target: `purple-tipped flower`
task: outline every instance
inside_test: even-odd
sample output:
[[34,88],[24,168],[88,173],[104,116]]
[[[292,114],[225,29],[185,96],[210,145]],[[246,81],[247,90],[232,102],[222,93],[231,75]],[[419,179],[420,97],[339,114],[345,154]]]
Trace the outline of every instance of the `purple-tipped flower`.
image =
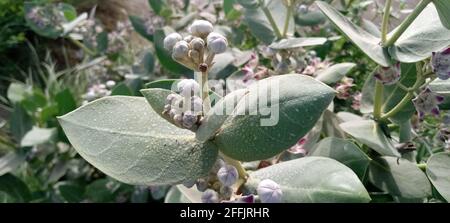
[[217,173],[217,176],[220,182],[225,186],[230,186],[234,184],[236,182],[239,177],[237,169],[233,166],[231,165],[223,165],[225,166],[221,167]]
[[401,70],[400,63],[397,63],[390,67],[379,67],[374,75],[375,78],[385,85],[390,85],[394,84],[399,81],[399,80],[401,76]]
[[202,194],[202,195],[201,199],[203,203],[218,203],[219,201],[219,197],[217,192],[213,190],[209,189]]
[[419,118],[422,119],[425,114],[428,113],[432,114],[436,116],[440,114],[439,108],[438,105],[442,103],[444,99],[445,98],[433,92],[428,88],[427,88],[421,92],[413,101],[415,107],[419,114]]
[[280,203],[282,199],[282,192],[280,186],[275,182],[269,179],[264,179],[266,180],[261,181],[258,186],[257,188],[257,192],[262,203]]
[[353,81],[353,79],[351,78],[344,77],[339,84],[338,82],[335,88],[337,92],[338,92],[336,97],[343,100],[347,100],[351,95],[350,93],[350,89],[354,86]]
[[433,53],[431,62],[434,73],[435,72],[439,79],[446,80],[450,78],[450,48],[448,48],[440,52]]

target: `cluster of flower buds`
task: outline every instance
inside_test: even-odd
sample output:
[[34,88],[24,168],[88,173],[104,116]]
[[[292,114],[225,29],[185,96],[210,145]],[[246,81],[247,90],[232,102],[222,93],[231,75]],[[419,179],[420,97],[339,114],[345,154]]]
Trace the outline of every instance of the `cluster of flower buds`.
[[275,182],[269,179],[265,179],[260,182],[257,188],[257,193],[261,202],[264,203],[280,203],[282,200],[282,196],[283,194],[281,189],[279,185]]
[[154,12],[150,11],[148,16],[147,16],[145,20],[144,25],[146,28],[146,33],[149,35],[154,35],[156,29],[162,27],[164,24],[164,19],[160,16],[155,14]]
[[319,57],[316,56],[315,52],[310,52],[310,55],[306,58],[307,62],[307,64],[305,68],[299,72],[301,73],[301,74],[310,76],[315,77],[317,74],[326,69],[331,65],[329,61],[325,60],[324,61]]
[[116,29],[108,34],[108,53],[114,54],[119,52],[125,48],[126,47],[126,43],[129,39],[134,28],[129,20],[123,22],[119,21],[116,26]]
[[432,67],[434,72],[435,72],[439,79],[446,80],[450,78],[450,48],[448,48],[440,52],[433,53],[432,58]]
[[80,35],[82,38],[84,42],[88,42],[92,48],[97,48],[98,42],[97,44],[97,39],[98,35],[105,31],[102,25],[94,19],[90,18],[77,25],[71,32],[71,34]]
[[354,86],[352,78],[345,77],[338,83],[337,83],[335,88],[337,92],[337,93],[336,97],[343,100],[346,100],[351,96],[350,91],[353,86]]
[[113,89],[116,84],[116,82],[112,80],[110,80],[105,83],[106,84],[95,84],[89,87],[87,92],[82,96],[85,101],[84,103],[85,103],[110,95],[111,93],[112,87]]
[[163,114],[169,117],[174,121],[172,122],[181,128],[189,129],[193,131],[197,130],[201,122],[203,115],[203,103],[202,99],[198,96],[200,89],[199,84],[195,80],[191,79],[186,79],[179,82],[177,86],[179,94],[173,93],[168,95],[166,99],[166,104],[164,108]]
[[400,64],[399,62],[389,67],[379,67],[376,72],[375,71],[374,77],[384,85],[392,85],[398,82],[401,76],[401,69]]
[[442,103],[444,99],[445,98],[433,92],[428,88],[427,88],[421,92],[413,101],[415,107],[418,112],[419,116],[419,119],[422,120],[425,114],[429,113],[435,116],[439,116],[440,112],[438,105]]
[[359,111],[361,107],[362,93],[360,92],[356,92],[352,97],[353,99],[351,107],[355,110]]
[[213,31],[213,25],[209,22],[205,20],[195,20],[189,29],[191,35],[184,37],[177,33],[170,33],[164,40],[164,48],[172,53],[172,58],[179,63],[193,70],[198,71],[205,72],[212,66],[212,62],[216,54],[224,53],[226,51],[228,44],[227,39],[222,35]]
[[269,75],[269,71],[266,67],[262,66],[259,66],[259,58],[257,54],[256,53],[252,53],[250,59],[244,66],[242,69],[244,76],[242,80],[244,83],[249,84],[253,83],[254,81],[262,79],[268,76]]

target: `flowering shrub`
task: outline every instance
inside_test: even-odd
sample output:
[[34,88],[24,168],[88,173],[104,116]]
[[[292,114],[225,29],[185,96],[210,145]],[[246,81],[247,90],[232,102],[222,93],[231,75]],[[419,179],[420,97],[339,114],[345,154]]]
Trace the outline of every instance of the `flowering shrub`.
[[[389,0],[381,7],[371,1],[345,1],[331,4],[327,1],[307,1],[297,0],[267,1],[263,0],[199,1],[192,5],[182,1],[166,1],[150,0],[150,19],[131,14],[128,21],[118,23],[116,30],[107,31],[95,17],[95,8],[89,13],[78,14],[72,6],[65,4],[27,4],[25,17],[31,28],[41,36],[68,40],[81,50],[80,57],[89,63],[77,66],[89,79],[79,97],[81,107],[54,114],[59,122],[43,122],[40,127],[20,138],[23,146],[37,147],[42,141],[29,143],[29,134],[42,135],[61,130],[77,154],[111,179],[109,187],[124,188],[128,185],[136,185],[133,193],[149,188],[154,196],[168,202],[238,203],[325,202],[449,202],[450,198],[449,116],[446,112],[450,104],[449,86],[450,2],[445,0],[422,0],[397,22],[390,14],[410,6]],[[130,34],[133,30],[148,41],[147,48],[138,53],[132,51]],[[369,8],[381,12],[379,25],[364,18]],[[8,100],[22,102],[29,90],[25,89],[23,94],[8,94]]]

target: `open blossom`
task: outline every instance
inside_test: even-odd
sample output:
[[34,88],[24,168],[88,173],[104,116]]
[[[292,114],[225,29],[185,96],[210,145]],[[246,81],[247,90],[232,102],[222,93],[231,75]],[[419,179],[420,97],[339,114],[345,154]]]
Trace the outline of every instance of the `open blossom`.
[[321,71],[327,68],[331,65],[327,60],[323,61],[318,57],[313,57],[313,58],[309,60],[308,65],[301,71],[301,75],[302,74],[310,76],[315,76]]
[[428,88],[427,88],[421,92],[413,101],[415,107],[419,114],[419,118],[422,119],[425,114],[428,113],[432,114],[436,116],[440,114],[439,108],[438,105],[442,103],[444,99],[445,98],[433,92]]
[[375,78],[385,85],[390,85],[394,84],[399,81],[401,74],[401,72],[400,63],[396,63],[396,64],[390,67],[379,67],[374,75]]
[[353,87],[354,86],[353,81],[353,79],[351,78],[344,77],[339,84],[338,82],[335,88],[338,93],[337,93],[336,97],[340,99],[345,100],[349,98],[351,96],[350,91],[351,87]]
[[353,101],[351,107],[355,110],[360,110],[361,102],[362,98],[362,94],[361,92],[357,92],[357,93],[353,95]]
[[450,48],[448,48],[440,52],[433,53],[431,64],[432,64],[433,71],[435,72],[439,79],[446,80],[450,78]]

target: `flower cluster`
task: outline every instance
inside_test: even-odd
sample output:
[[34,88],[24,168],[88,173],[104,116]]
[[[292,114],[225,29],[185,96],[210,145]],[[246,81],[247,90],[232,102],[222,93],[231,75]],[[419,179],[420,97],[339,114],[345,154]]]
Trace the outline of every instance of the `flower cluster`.
[[427,88],[421,92],[413,101],[415,107],[418,112],[420,119],[424,119],[423,118],[426,113],[434,114],[432,115],[438,116],[440,113],[438,105],[442,103],[444,99],[445,98],[433,92],[428,88]]
[[360,92],[356,92],[352,97],[353,99],[351,107],[355,110],[359,111],[361,107],[362,93]]
[[163,114],[169,117],[177,126],[191,130],[196,131],[201,123],[203,107],[203,103],[202,99],[198,96],[200,89],[199,84],[194,80],[190,79],[186,79],[181,81],[177,85],[178,91],[180,94],[173,93],[168,95],[166,99],[166,104],[164,108]]
[[346,100],[351,96],[350,91],[353,86],[354,86],[352,78],[345,77],[338,83],[337,83],[335,88],[337,92],[337,93],[336,97],[339,99]]
[[448,48],[440,52],[434,53],[433,52],[432,59],[432,67],[434,72],[435,72],[439,79],[446,80],[450,78],[450,48]]
[[173,59],[179,63],[193,70],[197,71],[206,72],[212,64],[215,54],[225,53],[228,45],[227,39],[222,35],[213,31],[213,25],[209,22],[205,20],[195,20],[189,29],[191,34],[183,38],[179,33],[170,33],[164,40],[164,48],[171,52]]
[[63,30],[63,28],[61,24],[64,22],[64,14],[57,9],[53,7],[44,7],[36,6],[38,7],[33,7],[26,15],[27,18],[34,23],[37,27],[41,28],[45,28],[51,26],[57,30]]
[[306,75],[314,77],[320,72],[326,69],[331,65],[329,61],[325,60],[323,62],[321,58],[316,56],[313,53],[313,56],[312,54],[308,60],[307,58],[307,66],[299,73]]
[[110,80],[103,84],[95,84],[89,87],[87,92],[82,96],[85,101],[85,103],[104,97],[110,95],[111,93],[112,87],[113,89],[117,82]]
[[108,33],[108,53],[114,54],[119,52],[125,48],[127,40],[129,39],[132,32],[134,30],[132,25],[130,21],[128,20],[124,22],[120,21],[119,21],[116,26],[116,30],[112,31],[113,32]]
[[398,82],[400,78],[401,74],[401,70],[400,63],[397,63],[392,66],[388,67],[379,67],[376,72],[375,71],[374,77],[378,80],[384,85],[392,85]]

